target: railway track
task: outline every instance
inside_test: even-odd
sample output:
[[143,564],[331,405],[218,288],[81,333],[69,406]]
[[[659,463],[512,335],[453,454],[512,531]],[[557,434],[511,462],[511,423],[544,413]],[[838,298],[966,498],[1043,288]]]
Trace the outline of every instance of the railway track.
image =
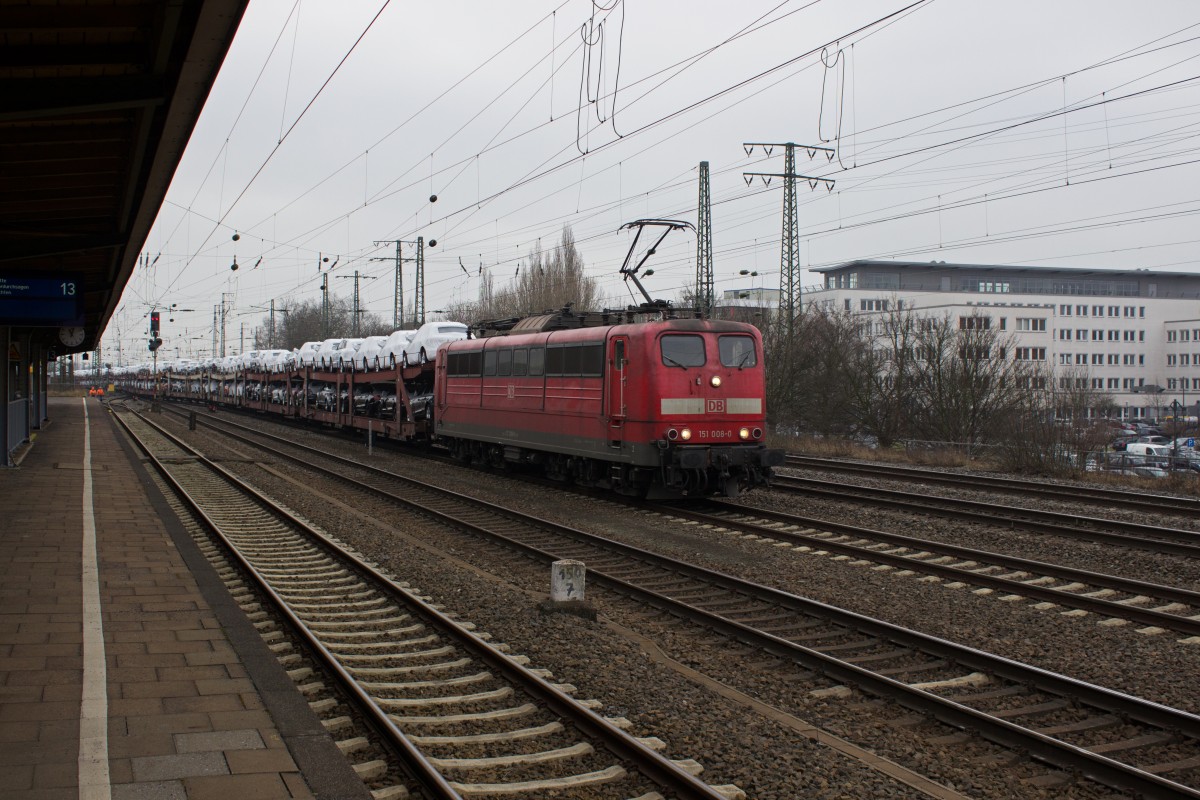
[[1051,534],[1079,540],[1098,542],[1158,553],[1200,558],[1200,532],[1096,517],[1089,517],[1012,506],[844,484],[823,480],[777,475],[772,480],[772,490],[884,507],[907,512],[946,517]]
[[1200,643],[1200,592],[1025,559],[821,519],[817,519],[749,506],[715,502],[697,507],[675,507],[659,512],[669,519],[685,520],[738,535],[763,539],[767,544],[788,543],[800,552],[853,560],[862,565],[874,564],[906,573],[932,575],[954,588],[977,587],[975,591],[1009,601],[1032,599],[1044,603],[1043,608],[1064,607],[1099,615],[1104,625],[1132,622],[1146,626],[1145,633],[1177,632]]
[[821,691],[833,696],[852,694],[851,685],[1023,753],[1063,771],[1046,775],[1047,782],[1062,781],[1064,775],[1080,775],[1145,797],[1200,798],[1200,717],[993,655],[546,521],[255,431],[231,432],[227,420],[209,425],[266,452],[342,482],[350,492],[386,499],[546,562],[572,557],[587,564],[591,583],[759,649],[836,684]]
[[[349,700],[389,751],[398,768],[378,758],[354,764],[378,800],[415,796],[434,798],[509,796],[547,792],[628,798],[678,797],[723,800],[744,796],[736,787],[711,787],[694,776],[700,765],[690,761],[676,763],[656,752],[662,742],[638,739],[622,730],[623,720],[606,719],[570,696],[575,687],[552,682],[550,674],[531,668],[460,621],[434,607],[415,590],[399,584],[359,556],[297,518],[144,417],[128,411],[116,415],[137,445],[211,532],[232,561],[320,668],[320,674],[336,682],[338,695]],[[327,715],[340,705],[338,699],[317,697],[325,688],[310,668],[290,670],[316,711]],[[357,737],[337,742],[347,756],[370,748],[367,738]],[[344,719],[326,716],[327,727],[342,728]],[[278,645],[283,633],[264,636]]]
[[1080,485],[1065,486],[1039,481],[1000,477],[959,474],[928,469],[795,455],[788,455],[785,467],[843,473],[886,479],[993,492],[1002,492],[1060,500],[1073,503],[1083,501],[1158,514],[1171,513],[1200,518],[1200,500],[1175,496]]

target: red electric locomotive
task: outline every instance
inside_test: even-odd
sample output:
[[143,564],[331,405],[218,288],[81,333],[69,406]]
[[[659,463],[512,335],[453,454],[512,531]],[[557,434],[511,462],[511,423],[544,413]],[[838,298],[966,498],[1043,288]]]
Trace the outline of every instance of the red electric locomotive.
[[522,320],[503,333],[451,343],[438,350],[435,383],[435,435],[463,462],[536,465],[552,477],[639,496],[663,499],[710,494],[732,495],[769,481],[772,466],[782,463],[783,452],[766,448],[762,341],[758,329],[746,324],[698,319],[660,319],[636,323],[632,313],[576,314],[567,311]]

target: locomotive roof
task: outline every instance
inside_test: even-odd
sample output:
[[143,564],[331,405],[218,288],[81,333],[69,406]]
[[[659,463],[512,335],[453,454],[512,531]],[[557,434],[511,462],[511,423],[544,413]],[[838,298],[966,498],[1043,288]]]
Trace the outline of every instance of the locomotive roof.
[[[747,323],[723,320],[687,319],[652,320],[628,323],[621,319],[610,319],[607,324],[598,323],[586,326],[541,328],[536,325],[524,326],[515,325],[511,329],[448,344],[451,349],[470,349],[471,343],[501,340],[509,336],[547,334],[557,334],[553,341],[591,341],[605,338],[610,330],[622,333],[636,334],[642,330],[654,335],[664,330],[687,333],[745,333],[755,328]],[[501,345],[503,341],[497,341],[496,345]]]
[[743,323],[730,323],[726,321],[705,320],[693,309],[677,309],[664,302],[618,309],[607,309],[600,311],[574,311],[570,304],[559,310],[529,316],[476,322],[470,326],[474,338],[487,338],[498,336],[623,325],[671,323],[684,330],[738,330]]

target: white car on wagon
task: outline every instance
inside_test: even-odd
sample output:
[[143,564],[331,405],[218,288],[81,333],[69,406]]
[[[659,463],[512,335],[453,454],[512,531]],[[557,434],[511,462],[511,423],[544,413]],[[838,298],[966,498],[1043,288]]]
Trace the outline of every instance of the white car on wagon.
[[404,366],[426,363],[435,359],[437,350],[440,345],[448,342],[468,339],[468,326],[460,322],[439,321],[425,323],[415,333],[404,349]]

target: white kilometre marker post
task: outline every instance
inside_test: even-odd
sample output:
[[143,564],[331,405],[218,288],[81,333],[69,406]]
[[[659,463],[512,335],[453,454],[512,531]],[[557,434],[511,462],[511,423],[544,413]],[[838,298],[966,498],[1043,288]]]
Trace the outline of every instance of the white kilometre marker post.
[[552,563],[551,588],[551,602],[557,603],[570,602],[582,602],[585,597],[585,584],[586,568],[583,562],[575,560],[559,560]]

